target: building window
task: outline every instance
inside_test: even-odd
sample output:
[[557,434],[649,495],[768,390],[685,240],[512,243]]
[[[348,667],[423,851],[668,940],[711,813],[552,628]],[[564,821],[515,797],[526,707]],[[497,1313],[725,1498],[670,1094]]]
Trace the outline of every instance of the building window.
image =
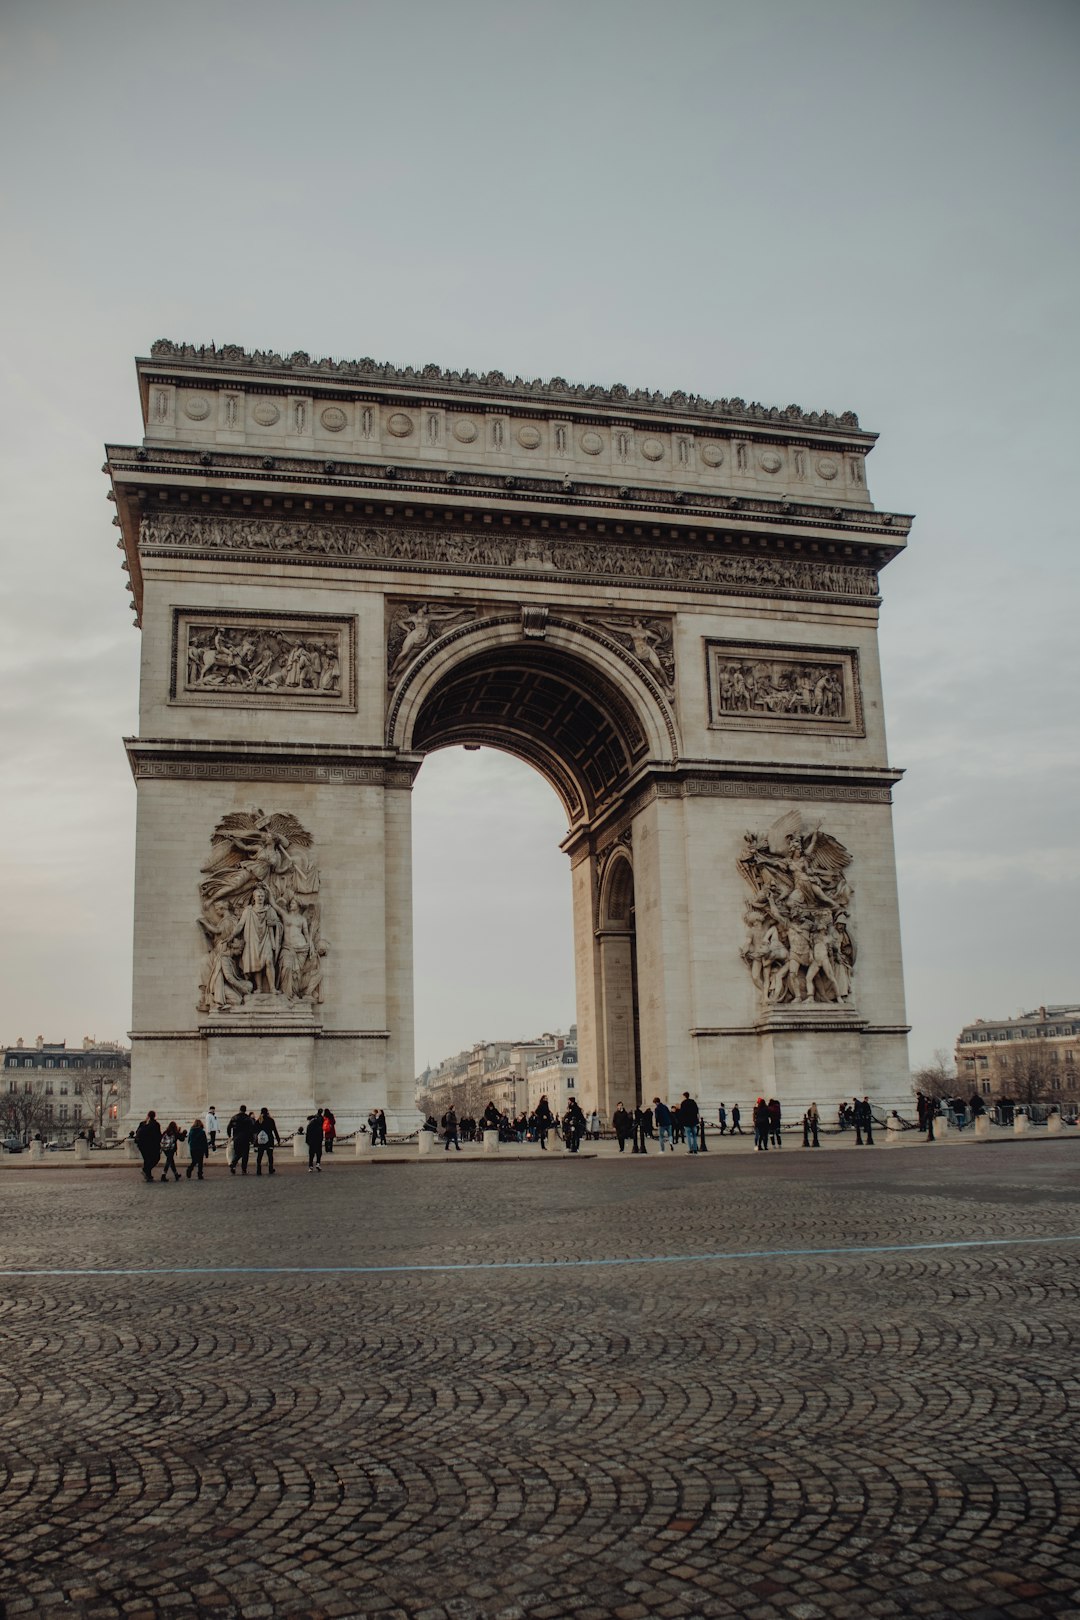
[[68,1084],[66,1080],[60,1082],[60,1095],[68,1095]]
[[23,1059],[23,1067],[32,1067],[33,1060],[28,1057]]
[[58,1106],[58,1118],[62,1121],[66,1121],[68,1117],[68,1107],[65,1103]]
[[17,1093],[18,1087],[18,1082],[12,1079],[9,1083],[9,1093]]
[[45,1094],[52,1096],[54,1088],[53,1083],[50,1079],[45,1082]]
[[74,1102],[72,1110],[73,1119],[77,1122],[81,1120],[82,1114],[82,1107],[80,1102]]
[[47,1059],[45,1065],[46,1068],[51,1069],[55,1067],[54,1060],[52,1059]]
[[568,1076],[566,1083],[568,1090],[574,1088],[575,1081],[573,1076]]
[[68,1068],[68,1059],[64,1058],[60,1060],[60,1068]]
[[990,1095],[991,1091],[991,1084],[989,1080],[983,1080],[981,1083],[981,1090],[983,1095],[986,1096]]

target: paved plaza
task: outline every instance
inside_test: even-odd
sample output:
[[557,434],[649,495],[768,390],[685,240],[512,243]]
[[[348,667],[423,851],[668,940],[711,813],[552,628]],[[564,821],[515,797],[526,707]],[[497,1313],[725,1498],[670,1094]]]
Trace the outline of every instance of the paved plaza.
[[736,1615],[765,1620],[844,1616],[1080,1617],[1080,1488],[1077,1441],[1080,1148],[1068,1139],[971,1147],[627,1158],[383,1163],[337,1159],[318,1177],[287,1161],[274,1179],[229,1177],[219,1155],[205,1182],[144,1186],[135,1168],[0,1171],[4,1276],[0,1298],[0,1554],[7,1616],[382,1616],[424,1620],[679,1620]]

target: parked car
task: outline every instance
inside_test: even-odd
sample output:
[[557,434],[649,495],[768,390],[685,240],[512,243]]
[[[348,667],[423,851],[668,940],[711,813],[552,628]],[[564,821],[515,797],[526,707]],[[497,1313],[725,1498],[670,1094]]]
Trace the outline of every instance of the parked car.
[[23,1151],[23,1145],[20,1137],[12,1135],[4,1139],[1,1144],[4,1150],[10,1153],[19,1153]]

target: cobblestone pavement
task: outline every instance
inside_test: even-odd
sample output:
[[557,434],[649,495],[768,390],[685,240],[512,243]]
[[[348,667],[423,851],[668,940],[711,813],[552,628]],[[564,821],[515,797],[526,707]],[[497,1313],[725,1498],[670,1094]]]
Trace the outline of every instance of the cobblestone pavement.
[[[1049,1141],[984,1153],[937,1145],[922,1153],[731,1155],[375,1166],[334,1161],[321,1176],[229,1177],[217,1163],[204,1183],[146,1186],[130,1173],[26,1171],[0,1179],[4,1268],[108,1268],[112,1275],[0,1276],[0,1554],[7,1616],[383,1616],[422,1620],[679,1620],[736,1615],[762,1620],[849,1616],[1080,1617],[1080,1494],[1077,1408],[1080,1151]],[[214,1274],[212,1268],[409,1266],[661,1256],[666,1264],[508,1270]],[[1032,1245],[859,1253],[867,1247],[1002,1238],[1051,1238]],[[687,1262],[679,1254],[850,1248],[856,1252]],[[191,1272],[121,1275],[122,1268],[195,1267]]]

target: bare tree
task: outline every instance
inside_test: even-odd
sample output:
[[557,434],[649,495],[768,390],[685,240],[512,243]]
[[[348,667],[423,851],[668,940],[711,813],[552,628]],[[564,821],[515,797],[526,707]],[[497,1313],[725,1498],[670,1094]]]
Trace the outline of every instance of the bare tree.
[[913,1072],[912,1077],[912,1092],[920,1092],[937,1100],[950,1099],[958,1095],[959,1080],[947,1052],[942,1049],[936,1049],[932,1063]]
[[121,1118],[127,1113],[130,1094],[129,1069],[98,1068],[74,1073],[72,1077],[72,1090],[87,1106],[95,1133],[99,1138],[105,1136],[111,1128],[109,1110],[115,1105]]
[[1058,1101],[1060,1086],[1055,1050],[1044,1040],[1032,1040],[1010,1050],[1006,1068],[1002,1075],[1002,1089],[1016,1102],[1026,1104]]
[[19,1081],[8,1082],[8,1089],[0,1094],[0,1130],[4,1135],[17,1137],[25,1146],[36,1132],[44,1132],[51,1121],[51,1103],[47,1100],[42,1081]]

